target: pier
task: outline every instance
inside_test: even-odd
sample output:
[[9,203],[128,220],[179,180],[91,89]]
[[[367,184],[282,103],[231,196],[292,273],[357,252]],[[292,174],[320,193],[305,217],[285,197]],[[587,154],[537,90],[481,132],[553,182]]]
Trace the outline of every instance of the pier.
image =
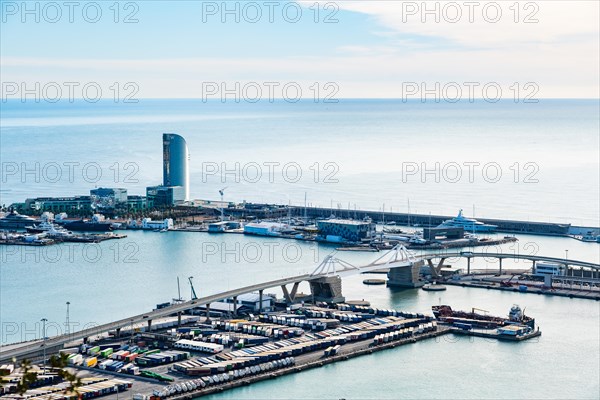
[[[416,214],[362,210],[350,210],[314,207],[292,207],[293,214],[298,217],[305,216],[310,219],[321,218],[329,218],[332,214],[342,218],[362,219],[366,217],[370,218],[374,221],[384,221],[388,223],[394,222],[395,224],[407,226],[432,227],[438,226],[445,221],[454,218],[455,216],[432,215],[426,214]],[[486,224],[497,225],[497,232],[510,233],[520,233],[544,235],[567,236],[572,224],[564,223],[558,223],[527,221],[481,218],[478,217],[477,220]]]

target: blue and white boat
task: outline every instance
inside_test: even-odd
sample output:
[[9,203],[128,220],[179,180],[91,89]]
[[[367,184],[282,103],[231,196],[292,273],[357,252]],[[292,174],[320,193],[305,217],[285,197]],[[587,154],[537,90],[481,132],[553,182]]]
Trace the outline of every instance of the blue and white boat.
[[467,232],[493,232],[497,229],[496,225],[487,224],[480,222],[475,219],[469,218],[463,216],[463,212],[462,208],[459,212],[458,216],[450,220],[447,220],[438,226],[438,228],[461,227]]

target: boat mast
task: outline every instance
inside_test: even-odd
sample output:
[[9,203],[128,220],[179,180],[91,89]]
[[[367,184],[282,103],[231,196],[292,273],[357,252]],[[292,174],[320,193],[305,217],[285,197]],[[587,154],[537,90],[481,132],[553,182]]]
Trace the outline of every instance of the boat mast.
[[409,229],[411,225],[410,220],[410,200],[411,199],[407,198],[408,217],[408,223]]
[[307,216],[307,192],[305,192],[304,201],[304,221],[306,225],[308,223]]

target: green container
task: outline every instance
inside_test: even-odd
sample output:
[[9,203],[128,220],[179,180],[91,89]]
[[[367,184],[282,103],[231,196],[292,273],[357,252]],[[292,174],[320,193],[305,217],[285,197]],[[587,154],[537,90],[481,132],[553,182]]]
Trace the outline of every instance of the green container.
[[108,348],[106,349],[101,351],[100,354],[102,357],[107,358],[111,356],[113,352],[113,350],[112,348]]

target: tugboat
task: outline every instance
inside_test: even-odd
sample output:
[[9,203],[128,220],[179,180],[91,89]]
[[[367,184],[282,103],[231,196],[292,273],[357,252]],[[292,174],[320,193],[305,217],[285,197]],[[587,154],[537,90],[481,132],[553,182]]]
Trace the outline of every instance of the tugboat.
[[511,308],[509,314],[509,321],[507,321],[507,324],[515,324],[526,325],[534,329],[535,327],[535,319],[527,316],[524,314],[524,310],[521,309],[519,305],[515,304]]

